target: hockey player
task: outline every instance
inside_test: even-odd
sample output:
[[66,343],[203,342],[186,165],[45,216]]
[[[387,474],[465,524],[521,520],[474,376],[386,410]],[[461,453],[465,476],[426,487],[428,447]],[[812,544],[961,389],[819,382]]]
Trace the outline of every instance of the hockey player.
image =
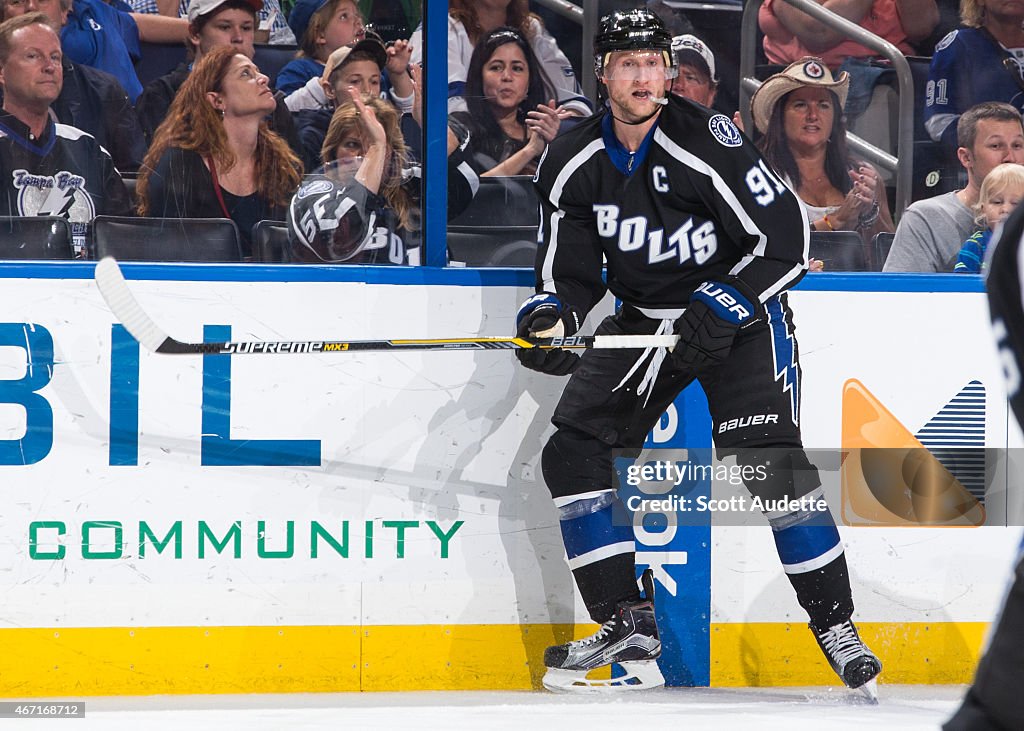
[[[746,487],[761,497],[821,495],[818,474],[802,450],[799,422],[799,361],[786,292],[807,270],[808,227],[796,196],[772,171],[728,117],[668,94],[675,71],[669,33],[655,14],[641,8],[603,16],[595,40],[595,69],[609,99],[602,111],[550,143],[536,176],[542,211],[535,293],[518,310],[518,335],[571,336],[608,288],[623,305],[597,327],[598,334],[679,334],[675,349],[590,350],[581,358],[566,350],[525,350],[519,357],[525,366],[552,374],[572,374],[552,418],[557,428],[542,453],[542,472],[560,514],[564,543],[576,584],[593,620],[603,625],[594,636],[546,649],[544,686],[554,690],[646,688],[664,683],[656,664],[661,645],[653,611],[653,580],[645,573],[643,596],[637,589],[632,525],[613,517],[617,501],[612,450],[638,450],[656,421],[683,388],[697,378],[707,394],[719,453],[765,469],[768,479]],[[852,621],[853,599],[842,544],[829,512],[797,512],[767,515],[787,575],[810,618],[810,627],[833,669],[848,687],[864,687],[881,671],[881,663],[862,642]],[[585,677],[588,671],[615,662],[627,673],[608,682]],[[772,414],[775,419],[738,419],[749,414]],[[607,262],[607,285],[602,278],[602,263]]]
[[[1024,637],[1024,543],[1016,559],[1015,580],[1007,595],[1000,615],[988,641],[988,646],[979,663],[973,683],[956,714],[942,727],[946,731],[995,731],[1024,728],[1024,700],[1017,685],[1024,676],[1024,655],[1021,651],[1021,642]],[[1024,394],[1021,390],[1021,373],[1024,368],[1024,309],[1022,305],[1022,241],[1024,237],[1024,204],[1007,219],[990,258],[986,286],[992,324],[1003,367],[1010,404],[1018,423],[1024,426]]]

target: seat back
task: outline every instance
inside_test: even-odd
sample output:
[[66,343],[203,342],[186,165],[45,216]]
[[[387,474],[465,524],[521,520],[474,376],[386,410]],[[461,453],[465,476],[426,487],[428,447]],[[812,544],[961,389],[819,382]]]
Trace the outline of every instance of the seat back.
[[471,203],[459,216],[449,221],[450,225],[458,227],[535,226],[539,223],[539,203],[531,176],[480,177],[480,186]]
[[448,228],[447,241],[450,261],[463,263],[468,266],[481,267],[508,266],[533,266],[537,248],[536,240],[537,230],[535,226],[497,227],[453,227]]
[[55,216],[24,217],[20,216],[2,216],[0,220],[0,260],[41,259],[73,259],[72,233],[70,225],[67,219]]
[[168,73],[174,69],[187,58],[187,51],[183,43],[158,43],[144,41],[140,43],[141,53],[139,59],[135,64],[135,71],[143,88],[150,82]]
[[871,267],[868,258],[867,250],[859,234],[854,231],[828,231],[824,232],[812,231],[810,237],[810,257],[823,261],[826,272],[837,271],[870,271]]
[[122,260],[204,262],[239,262],[242,258],[238,230],[233,220],[220,218],[161,218],[104,216],[96,216],[93,222],[94,255],[99,259],[109,255]]
[[911,200],[915,201],[935,196],[954,190],[958,187],[962,167],[952,154],[941,145],[931,139],[924,125],[924,113],[926,94],[931,58],[924,56],[906,56],[913,80],[914,96],[913,166]]
[[256,44],[253,61],[262,73],[269,77],[269,85],[275,89],[276,78],[280,70],[288,63],[295,58],[297,51],[297,46],[291,45],[278,45]]
[[889,254],[894,238],[894,233],[890,232],[880,232],[874,236],[873,242],[875,269],[877,271],[881,271]]
[[253,227],[252,238],[253,257],[255,261],[265,263],[286,263],[290,261],[290,250],[288,240],[287,226],[283,221],[261,220]]
[[472,266],[532,266],[537,248],[536,242],[539,219],[539,203],[531,176],[481,177],[479,190],[470,205],[458,216],[449,222],[447,235],[450,260]]

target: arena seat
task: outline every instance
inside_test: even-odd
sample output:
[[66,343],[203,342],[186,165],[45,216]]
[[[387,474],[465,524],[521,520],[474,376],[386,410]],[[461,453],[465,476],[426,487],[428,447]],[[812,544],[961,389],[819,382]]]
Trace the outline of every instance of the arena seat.
[[256,44],[253,61],[263,74],[269,77],[270,87],[275,88],[276,78],[280,70],[296,56],[297,46],[291,45],[280,45]]
[[141,56],[135,64],[135,71],[143,88],[150,82],[170,72],[186,59],[187,54],[185,46],[179,43],[170,44],[146,42],[140,42]]
[[958,187],[961,167],[941,145],[930,138],[924,126],[924,110],[927,85],[931,58],[922,56],[907,56],[914,84],[914,124],[913,143],[914,149],[911,200],[914,201],[932,197],[954,190]]
[[108,216],[102,215],[95,218],[92,226],[93,250],[97,259],[110,255],[122,260],[178,262],[237,262],[243,260],[237,227],[233,220],[221,218],[168,218]]
[[284,222],[272,220],[261,220],[253,228],[251,240],[252,244],[254,261],[265,263],[286,263],[290,261],[287,226]]
[[532,266],[536,252],[537,227],[539,222],[539,205],[531,175],[503,177],[481,178],[478,192],[466,210],[448,223],[448,247],[450,260],[472,266]]
[[[141,42],[142,55],[134,67],[143,87],[153,80],[170,72],[187,58],[187,50],[183,44],[166,44]],[[298,46],[286,45],[256,44],[253,61],[261,71],[269,77],[271,88],[275,85],[276,77],[282,67],[295,58]]]
[[874,236],[873,242],[875,271],[881,271],[889,254],[894,238],[894,232],[880,232]]
[[476,267],[513,266],[533,266],[537,245],[535,241],[537,231],[536,227],[521,227],[495,226],[491,227],[449,227],[447,237],[449,261]]
[[0,260],[49,259],[73,259],[71,227],[67,219],[56,216],[2,216],[0,220]]
[[457,217],[449,221],[450,225],[458,227],[471,227],[476,226],[491,227],[500,225],[519,226],[537,226],[539,219],[539,203],[531,176],[522,175],[503,177],[481,177],[479,188],[470,205]]
[[858,232],[852,231],[812,231],[810,237],[810,257],[823,261],[826,272],[843,271],[871,271],[867,250]]

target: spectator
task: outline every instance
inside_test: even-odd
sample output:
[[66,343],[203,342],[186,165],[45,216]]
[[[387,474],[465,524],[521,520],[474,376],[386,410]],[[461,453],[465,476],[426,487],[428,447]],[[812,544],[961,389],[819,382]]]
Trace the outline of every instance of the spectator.
[[299,46],[298,56],[281,69],[276,80],[278,88],[287,95],[298,89],[311,79],[322,76],[326,60],[335,49],[362,39],[365,34],[364,23],[354,0],[297,0],[290,13],[288,21]]
[[[139,121],[124,89],[114,76],[98,69],[75,63],[65,56],[63,60],[63,85],[59,96],[50,109],[56,116],[56,121],[71,124],[93,136],[99,144],[108,151],[120,173],[137,170],[145,153],[146,145]],[[42,3],[12,2],[8,0],[4,5],[4,18],[8,19],[30,12],[30,6],[38,7],[47,17],[54,28],[61,28],[66,21],[71,5],[71,0],[51,0]]]
[[948,272],[952,269],[962,244],[975,229],[973,207],[979,201],[980,187],[988,173],[996,166],[1004,162],[1024,163],[1024,126],[1020,112],[1008,104],[1000,102],[983,102],[962,113],[957,125],[959,146],[957,155],[967,174],[967,186],[963,189],[916,202],[907,208],[900,221],[884,268],[885,272]]
[[[556,101],[561,112],[566,115],[589,116],[592,111],[592,104],[584,97],[571,65],[553,38],[545,29],[537,16],[530,14],[527,0],[449,0],[448,47],[449,111],[465,111],[466,104],[463,98],[469,77],[469,66],[474,49],[481,39],[500,27],[511,27],[527,40],[538,62],[537,68],[542,71],[554,88]],[[420,63],[422,48],[420,27],[409,41],[413,48],[412,62]]]
[[850,158],[846,144],[846,132],[841,111],[850,83],[846,71],[834,77],[820,59],[809,57],[790,65],[782,72],[768,78],[751,98],[751,108],[755,126],[764,135],[759,144],[765,158],[796,192],[804,206],[813,231],[849,230],[859,232],[864,243],[867,261],[872,261],[870,245],[876,233],[894,230],[884,185],[875,169],[865,162]]
[[[387,59],[385,48],[378,41],[367,38],[350,46],[344,46],[334,51],[328,59],[323,76],[320,80],[320,90],[324,97],[326,104],[313,109],[302,109],[295,114],[295,121],[302,149],[303,162],[306,170],[312,171],[321,165],[321,151],[326,133],[335,109],[351,99],[353,90],[362,97],[380,98],[381,74]],[[290,99],[304,91],[304,87],[288,98]]]
[[7,179],[0,178],[3,189],[0,215],[17,216],[62,215],[70,220],[76,256],[84,256],[88,229],[94,216],[101,214],[121,215],[129,213],[129,194],[109,155],[92,136],[74,127],[54,122],[49,109],[60,93],[63,79],[61,42],[46,15],[35,12],[12,18],[0,24],[0,84],[4,92],[0,123],[0,170]]
[[709,108],[713,106],[719,81],[716,75],[714,55],[705,43],[693,35],[686,34],[675,36],[672,41],[672,49],[677,67],[677,75],[672,82],[671,93],[689,99]]
[[982,273],[985,269],[986,252],[993,230],[1007,219],[1024,197],[1024,166],[1013,163],[1005,163],[997,166],[986,176],[981,186],[978,203],[974,207],[975,221],[981,228],[964,242],[953,270],[958,273]]
[[957,148],[957,118],[965,110],[980,102],[997,101],[1010,103],[1019,110],[1024,110],[1024,81],[1021,76],[1024,65],[1024,5],[1017,3],[987,3],[983,0],[962,0],[961,8],[962,22],[967,27],[952,31],[936,47],[930,66],[924,112],[925,126],[931,138],[941,142],[950,153]]
[[133,105],[143,89],[133,65],[141,56],[140,41],[159,43],[179,43],[185,40],[188,25],[183,19],[132,13],[130,7],[122,0],[110,0],[109,4],[103,0],[73,0],[70,12],[61,31],[61,37],[64,53],[75,62],[100,69],[115,76],[127,92]]
[[248,58],[229,45],[204,54],[180,89],[165,120],[157,130],[138,181],[139,214],[145,216],[176,217],[218,217],[234,219],[242,238],[243,256],[251,257],[251,230],[255,223],[263,219],[284,220],[286,207],[301,178],[301,163],[282,138],[268,128],[264,117],[274,110],[275,100],[266,78]]
[[[256,42],[277,45],[295,45],[296,40],[288,24],[278,0],[264,0],[257,10],[257,25],[253,35]],[[177,18],[188,18],[189,0],[128,0],[134,12],[139,14],[162,15]]]
[[[887,61],[875,51],[847,38],[844,33],[837,31],[782,0],[764,0],[757,19],[764,36],[764,50],[769,63],[790,64],[806,56],[819,56],[832,71],[847,71],[851,77],[851,86],[845,109],[849,125],[867,109],[876,85],[889,70]],[[904,54],[914,54],[913,43],[927,38],[939,21],[939,13],[935,0],[817,0],[819,4],[893,44]]]
[[419,264],[419,181],[406,182],[404,174],[406,158],[397,109],[379,98],[362,98],[355,93],[349,102],[341,106],[334,114],[321,151],[326,166],[323,175],[308,176],[294,197],[288,211],[288,227],[292,259],[300,263]]
[[474,50],[469,64],[465,89],[466,112],[452,112],[451,117],[471,131],[470,151],[473,163],[483,176],[499,176],[532,174],[545,147],[558,133],[560,118],[555,107],[550,83],[540,70],[538,62],[525,38],[516,29],[500,27],[484,35]]
[[[156,129],[166,117],[177,92],[188,77],[195,63],[215,48],[228,46],[251,59],[255,56],[254,37],[257,11],[263,0],[190,0],[188,10],[188,59],[169,73],[150,82],[136,101],[136,108],[147,143],[151,142]],[[276,105],[269,122],[271,129],[283,137],[295,151],[301,150],[291,114],[284,102],[284,94],[279,92],[275,95]]]

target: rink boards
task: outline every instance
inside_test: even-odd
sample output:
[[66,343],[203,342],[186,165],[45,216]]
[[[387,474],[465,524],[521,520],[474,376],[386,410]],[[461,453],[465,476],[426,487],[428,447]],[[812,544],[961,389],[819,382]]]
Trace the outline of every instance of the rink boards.
[[[91,279],[91,265],[12,266],[3,270],[0,360],[0,459],[6,496],[0,516],[0,643],[0,692],[2,696],[538,687],[543,647],[593,630],[573,592],[554,509],[540,476],[539,455],[563,381],[521,369],[508,351],[160,357],[140,350],[107,311]],[[968,390],[984,413],[983,445],[996,449],[1021,443],[1008,429],[1005,397],[979,282],[972,278],[823,275],[792,293],[804,369],[802,426],[808,448],[838,449],[855,414],[842,404],[852,378],[913,434]],[[127,265],[132,290],[160,325],[181,340],[460,337],[510,334],[517,305],[531,291],[529,272]],[[987,626],[1003,592],[1020,529],[1003,527],[1021,506],[1000,489],[979,528],[843,527],[861,632],[885,662],[885,680],[900,683],[968,682]],[[717,685],[803,685],[832,683],[776,558],[770,530],[762,526],[716,525],[683,549],[657,529],[638,529],[639,559],[658,564],[660,606],[677,617],[690,610],[685,638],[665,656],[670,682]],[[670,444],[685,423],[700,423],[681,403],[652,434],[652,444]]]

